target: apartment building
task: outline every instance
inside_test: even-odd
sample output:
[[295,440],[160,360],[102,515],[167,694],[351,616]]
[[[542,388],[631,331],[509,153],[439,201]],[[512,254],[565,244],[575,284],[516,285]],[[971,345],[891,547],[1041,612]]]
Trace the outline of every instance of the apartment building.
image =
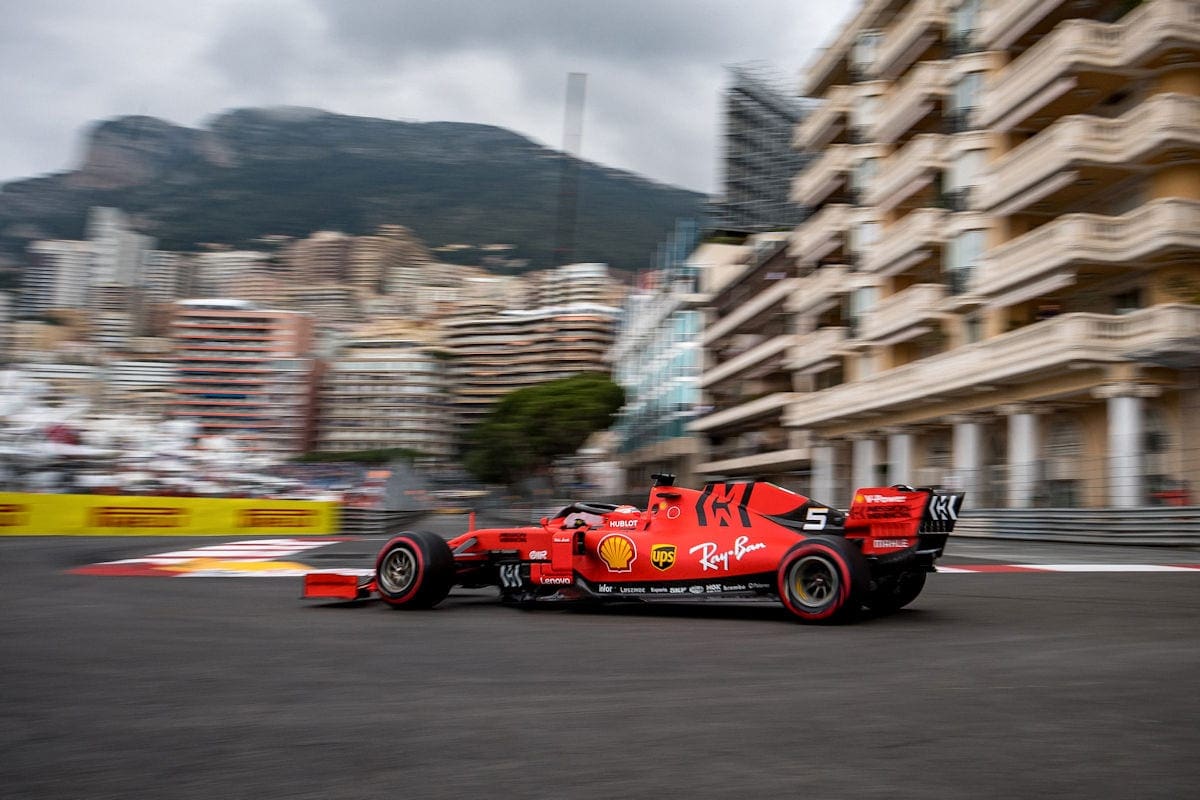
[[[803,476],[814,496],[846,504],[852,484],[927,483],[964,487],[974,508],[1064,505],[1129,507],[1158,502],[1197,502],[1200,452],[1200,4],[1194,0],[1059,2],[1052,0],[867,0],[803,79],[802,92],[823,102],[796,130],[795,146],[815,152],[815,161],[795,179],[793,199],[814,212],[792,232],[789,254],[798,262],[785,305],[793,317],[788,366],[793,382],[745,389],[694,426],[717,437],[740,426],[775,433],[740,469]],[[713,352],[705,386],[747,356]],[[715,460],[706,469],[721,474],[730,466]]]
[[242,443],[243,447],[268,455],[285,457],[308,451],[314,430],[314,396],[319,377],[319,364],[312,356],[312,321],[308,315],[290,311],[261,309],[244,300],[200,299],[177,302],[173,331],[177,369],[170,412],[172,418],[195,420],[204,436],[226,436]]
[[454,433],[448,413],[449,395],[446,363],[431,330],[408,325],[376,325],[349,338],[330,361],[323,382],[319,419],[317,449],[324,452],[344,452],[393,448],[407,448],[428,457],[448,458],[453,454]]
[[618,308],[588,303],[578,303],[527,310],[496,310],[491,306],[459,308],[456,314],[441,321],[444,346],[450,357],[454,415],[459,426],[470,426],[485,417],[493,404],[505,395],[518,389],[585,372],[609,372],[605,356],[612,344]]

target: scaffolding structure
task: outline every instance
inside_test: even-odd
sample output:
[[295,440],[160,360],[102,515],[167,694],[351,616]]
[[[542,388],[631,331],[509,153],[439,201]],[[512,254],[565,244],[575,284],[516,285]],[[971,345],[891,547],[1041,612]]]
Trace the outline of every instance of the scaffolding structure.
[[724,96],[724,198],[714,208],[714,221],[718,229],[748,232],[788,229],[795,226],[803,217],[803,208],[789,200],[791,180],[804,168],[809,156],[793,150],[791,143],[794,129],[807,113],[803,102],[784,88],[785,84],[764,65],[749,64],[728,67],[732,80]]

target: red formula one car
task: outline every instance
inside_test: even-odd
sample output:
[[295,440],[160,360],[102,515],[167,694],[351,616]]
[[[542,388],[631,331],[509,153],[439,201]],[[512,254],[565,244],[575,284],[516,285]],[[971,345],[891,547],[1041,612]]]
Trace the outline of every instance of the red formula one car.
[[405,532],[390,539],[377,555],[373,579],[326,571],[305,576],[304,597],[352,600],[377,595],[394,608],[430,608],[444,599],[452,587],[498,586],[503,599],[518,603],[565,600],[611,601],[757,597],[778,599],[800,621],[849,621],[865,606],[882,614],[901,608],[916,599],[957,520],[964,494],[901,486],[857,490],[848,513],[766,482],[712,483],[699,491],[673,486],[674,476],[656,474],[647,509],[577,501],[536,526],[471,530],[448,541],[433,533]]

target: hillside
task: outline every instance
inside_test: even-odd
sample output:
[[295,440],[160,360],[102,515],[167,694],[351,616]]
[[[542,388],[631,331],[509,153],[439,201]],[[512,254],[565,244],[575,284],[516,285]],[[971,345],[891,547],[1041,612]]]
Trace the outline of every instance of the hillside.
[[[241,109],[217,117],[204,129],[190,129],[149,117],[125,117],[96,124],[89,132],[83,163],[78,170],[9,183],[0,189],[0,258],[19,265],[27,242],[40,238],[81,238],[88,207],[111,205],[132,214],[139,229],[158,238],[161,248],[188,250],[206,242],[251,247],[260,236],[278,234],[300,237],[319,229],[365,234],[388,222],[407,225],[433,248],[452,243],[473,246],[442,255],[447,262],[480,263],[484,244],[512,244],[508,257],[528,260],[530,269],[552,265],[561,155],[509,130],[483,125],[460,123],[417,123],[337,115],[309,109]],[[645,266],[679,217],[698,218],[705,196],[583,161],[579,169],[577,261],[602,261],[626,270]]]

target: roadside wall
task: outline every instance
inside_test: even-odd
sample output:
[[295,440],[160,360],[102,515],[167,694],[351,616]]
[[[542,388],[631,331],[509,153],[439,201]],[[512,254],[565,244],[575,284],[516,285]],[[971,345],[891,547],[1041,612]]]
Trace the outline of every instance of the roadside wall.
[[117,495],[61,495],[22,493],[0,493],[0,535],[139,535],[162,536],[190,535],[325,535],[338,533],[339,511],[337,503],[249,498],[226,499],[179,497]]

